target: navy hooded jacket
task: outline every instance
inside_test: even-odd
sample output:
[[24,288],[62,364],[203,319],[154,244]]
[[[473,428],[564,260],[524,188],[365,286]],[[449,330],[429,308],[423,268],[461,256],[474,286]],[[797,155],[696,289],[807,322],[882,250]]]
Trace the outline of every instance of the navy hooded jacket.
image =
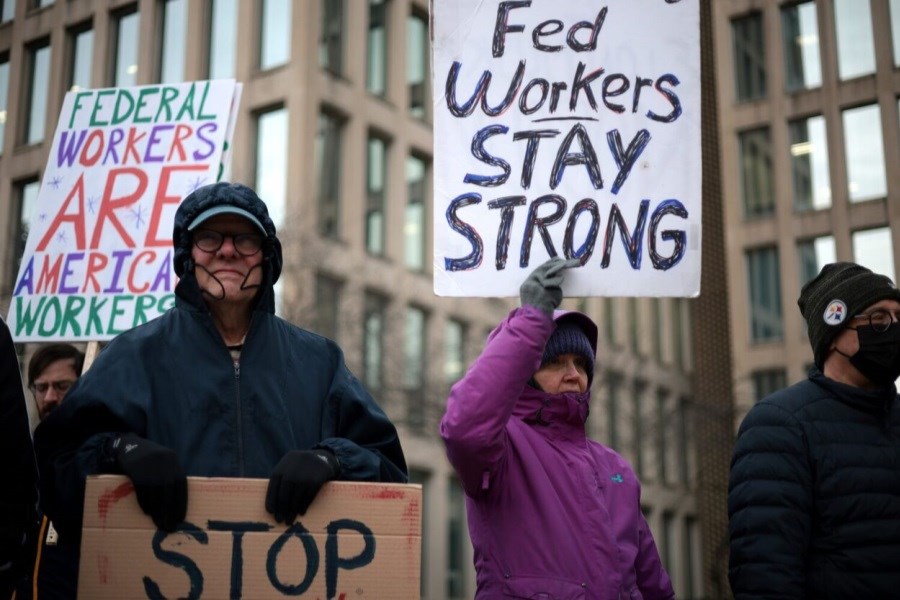
[[[407,470],[396,429],[348,367],[338,344],[274,316],[273,285],[281,271],[281,247],[264,203],[247,187],[219,182],[188,195],[176,213],[173,239],[175,271],[181,278],[176,288],[176,305],[159,318],[121,334],[110,343],[67,395],[66,399],[35,431],[44,510],[62,530],[80,531],[85,477],[91,474],[115,472],[114,460],[108,451],[108,441],[121,432],[131,432],[174,450],[189,476],[266,478],[288,451],[323,447],[333,451],[340,463],[340,480],[407,482]],[[205,209],[227,203],[251,212],[263,225],[268,233],[263,248],[263,281],[237,368],[207,309],[193,273],[188,224]]]

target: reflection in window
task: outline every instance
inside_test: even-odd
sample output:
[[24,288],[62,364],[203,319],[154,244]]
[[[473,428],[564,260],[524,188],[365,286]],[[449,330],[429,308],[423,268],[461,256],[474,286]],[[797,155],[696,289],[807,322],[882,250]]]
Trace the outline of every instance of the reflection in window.
[[319,64],[322,68],[340,75],[343,71],[343,40],[345,0],[322,0],[321,12],[322,18],[319,45]]
[[365,385],[373,392],[380,390],[382,385],[383,351],[383,338],[385,327],[385,314],[386,302],[383,297],[372,293],[366,293],[364,303],[363,350],[363,376]]
[[887,194],[887,188],[881,123],[878,104],[875,104],[842,111],[844,132],[845,152],[849,198],[851,202],[863,201],[876,198],[884,198]]
[[387,20],[389,4],[389,0],[369,0],[369,17],[367,37],[367,75],[366,80],[367,90],[373,94],[381,96],[386,94],[387,74]]
[[255,191],[265,201],[270,216],[278,230],[282,230],[281,240],[285,239],[283,228],[285,224],[287,196],[286,192],[287,170],[286,165],[288,145],[288,111],[284,107],[258,114],[257,121],[257,134],[256,147],[257,151]]
[[313,330],[323,336],[336,341],[339,341],[340,302],[342,285],[340,281],[326,275],[318,274],[316,278],[315,305],[316,310]]
[[237,0],[211,0],[209,59],[209,79],[233,78],[235,74],[237,21]]
[[68,86],[68,90],[74,91],[91,88],[91,73],[94,33],[91,28],[83,28],[78,30],[73,30],[70,34],[71,59]]
[[161,39],[160,83],[175,83],[184,81],[184,62],[186,42],[187,0],[166,0],[162,5],[163,19],[163,29]]
[[834,0],[834,17],[836,32],[838,56],[838,71],[840,79],[844,80],[875,72],[875,57],[870,0]]
[[291,49],[291,0],[263,0],[262,5],[261,31],[260,68],[264,70],[284,64],[289,60]]
[[448,484],[447,512],[448,524],[447,536],[448,536],[446,579],[446,598],[453,600],[460,600],[465,597],[465,578],[464,565],[466,561],[464,555],[468,541],[466,531],[464,496],[462,488],[458,480],[454,478]]
[[26,244],[33,212],[37,201],[40,185],[37,179],[33,179],[14,183],[14,189],[18,200],[19,216],[16,233],[14,238],[12,271],[11,276],[14,281],[17,275]]
[[465,370],[465,357],[464,353],[466,338],[466,326],[461,322],[454,319],[450,319],[446,322],[444,334],[444,383],[450,386],[461,378]]
[[762,128],[739,133],[741,181],[744,215],[749,218],[769,216],[774,213],[775,203],[773,188],[771,146],[769,128]]
[[819,115],[794,121],[789,124],[789,135],[794,202],[795,210],[817,210],[831,207],[831,195],[825,120],[823,116]]
[[836,250],[834,236],[828,235],[804,241],[798,243],[799,272],[801,285],[813,279],[821,270],[822,266],[836,261]]
[[777,248],[769,247],[747,251],[746,256],[746,263],[748,282],[751,337],[751,342],[762,342],[780,340],[783,334],[783,314],[781,302],[780,273]]
[[852,241],[853,261],[868,268],[874,272],[885,275],[896,281],[890,228],[886,227],[852,232]]
[[738,102],[763,98],[766,94],[765,59],[762,13],[754,13],[747,16],[733,20],[732,27],[736,95]]
[[0,153],[2,155],[5,136],[5,125],[8,117],[9,75],[9,60],[7,54],[0,57]]
[[814,0],[782,7],[782,25],[786,86],[789,92],[821,86],[822,80],[816,7]]
[[12,20],[14,17],[16,0],[0,0],[0,4],[2,4],[2,12],[0,12],[0,22],[6,22]]
[[415,156],[409,156],[406,163],[407,201],[404,228],[404,263],[411,270],[420,271],[424,268],[425,260],[425,200],[426,178],[426,165],[425,161]]
[[379,255],[384,253],[386,187],[387,157],[387,141],[370,134],[367,144],[367,197],[365,227],[365,236],[366,248],[369,253]]
[[27,49],[28,62],[30,67],[30,75],[27,85],[28,99],[26,103],[28,110],[28,116],[25,124],[26,128],[24,138],[26,144],[38,143],[44,139],[47,107],[51,52],[49,41],[45,41],[39,46],[32,46]]
[[136,6],[131,13],[121,13],[114,18],[115,46],[116,50],[114,60],[113,72],[114,76],[113,87],[127,87],[136,85],[137,81],[138,65],[139,16]]
[[894,66],[900,66],[900,0],[890,0],[890,8],[891,28],[892,36],[893,56]]
[[786,373],[784,369],[771,369],[752,372],[753,398],[754,402],[758,402],[769,395],[786,387],[787,383]]
[[419,118],[426,118],[428,80],[429,52],[428,37],[428,20],[427,15],[414,13],[407,19],[407,81],[409,97],[409,110],[412,115]]
[[324,111],[319,114],[317,134],[315,144],[315,165],[317,170],[318,200],[319,213],[318,217],[319,231],[320,235],[333,239],[338,239],[340,235],[340,184],[342,171],[341,166],[341,150],[344,121],[342,117]]

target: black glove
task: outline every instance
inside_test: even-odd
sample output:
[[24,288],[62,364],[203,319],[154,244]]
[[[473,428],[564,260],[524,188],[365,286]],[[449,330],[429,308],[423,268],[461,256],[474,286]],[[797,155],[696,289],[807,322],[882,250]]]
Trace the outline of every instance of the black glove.
[[291,525],[298,515],[304,515],[321,488],[327,482],[337,478],[340,472],[340,464],[332,451],[325,449],[297,451],[289,451],[278,463],[270,476],[265,503],[266,510],[273,515],[276,521]]
[[174,451],[131,433],[126,433],[114,438],[110,447],[117,464],[123,473],[129,477],[135,489],[139,505],[145,514],[150,516],[158,528],[167,531],[174,531],[177,524],[185,519],[187,504],[187,481],[186,474]]
[[534,269],[520,286],[520,297],[522,305],[532,305],[551,315],[561,302],[563,297],[561,286],[564,278],[563,269],[574,267],[580,264],[580,259],[573,259],[565,260],[559,257],[554,257]]

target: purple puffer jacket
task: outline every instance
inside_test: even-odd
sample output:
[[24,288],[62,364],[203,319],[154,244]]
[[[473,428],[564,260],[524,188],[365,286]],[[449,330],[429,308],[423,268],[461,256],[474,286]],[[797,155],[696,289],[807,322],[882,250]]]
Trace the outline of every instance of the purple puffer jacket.
[[451,391],[441,429],[449,458],[464,485],[470,534],[474,549],[478,599],[517,598],[568,600],[673,599],[674,591],[640,508],[640,484],[627,462],[611,449],[586,438],[584,429],[590,393],[547,394],[526,384],[540,365],[543,349],[555,327],[553,320],[536,307],[517,307],[491,334],[483,353]]

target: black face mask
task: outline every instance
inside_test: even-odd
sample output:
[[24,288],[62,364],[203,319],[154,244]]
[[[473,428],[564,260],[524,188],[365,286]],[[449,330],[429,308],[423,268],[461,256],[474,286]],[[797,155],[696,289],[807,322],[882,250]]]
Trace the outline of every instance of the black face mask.
[[886,387],[894,383],[900,375],[900,323],[894,322],[886,331],[879,333],[870,326],[861,326],[857,328],[859,350],[849,358],[851,364],[873,383]]

